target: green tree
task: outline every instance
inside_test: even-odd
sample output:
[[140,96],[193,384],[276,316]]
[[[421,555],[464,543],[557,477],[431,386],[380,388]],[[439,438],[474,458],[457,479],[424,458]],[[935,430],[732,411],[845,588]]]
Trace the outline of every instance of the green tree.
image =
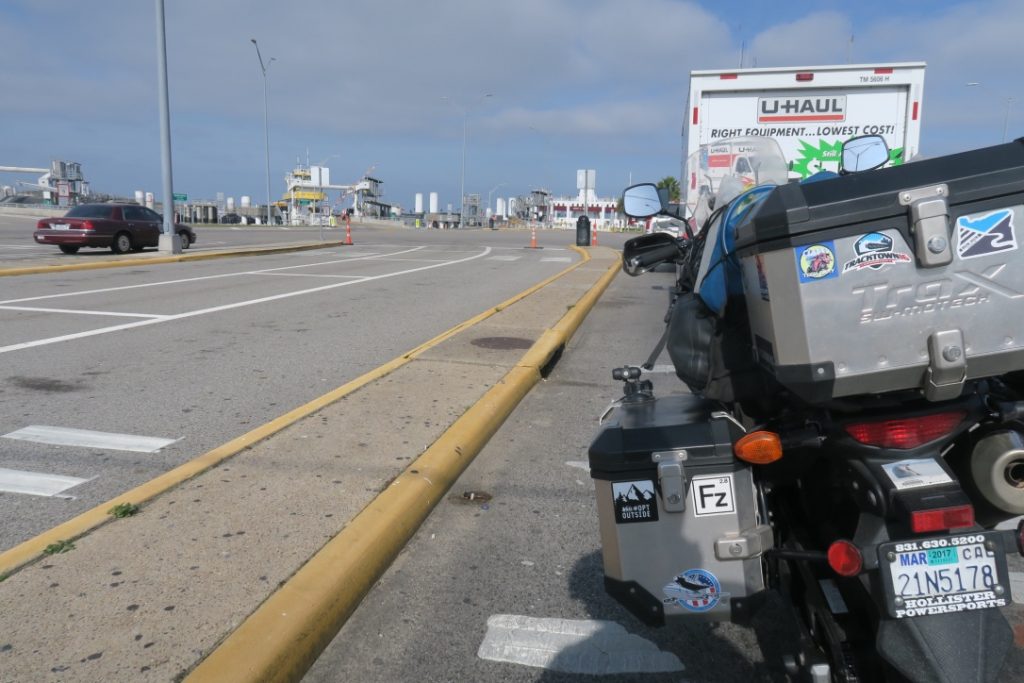
[[681,195],[680,183],[674,176],[666,176],[656,184],[659,189],[667,189],[669,194],[669,200],[672,202],[679,202]]

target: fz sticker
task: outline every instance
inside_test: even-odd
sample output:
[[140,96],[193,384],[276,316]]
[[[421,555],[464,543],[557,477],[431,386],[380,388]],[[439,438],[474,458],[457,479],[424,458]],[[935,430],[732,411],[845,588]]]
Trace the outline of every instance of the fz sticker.
[[874,232],[861,236],[854,245],[855,258],[844,263],[842,272],[857,271],[866,269],[879,270],[885,266],[903,263],[912,263],[910,254],[893,251],[894,241],[890,236],[879,232]]
[[834,243],[830,241],[817,244],[810,245],[794,249],[799,281],[802,284],[838,277],[839,273],[836,266],[835,250]]
[[1012,209],[1002,209],[983,214],[976,214],[958,217],[956,225],[957,253],[960,259],[975,258],[1018,249],[1014,228],[1014,213]]
[[705,516],[734,513],[735,507],[732,475],[717,475],[714,476],[693,477],[690,482],[695,516]]
[[616,522],[620,524],[642,522],[651,522],[659,520],[654,481],[650,480],[639,480],[641,481],[612,482],[612,490]]
[[694,612],[706,612],[717,606],[721,600],[728,599],[729,594],[722,592],[720,583],[715,575],[705,569],[689,569],[679,574],[669,583],[663,587],[663,592],[666,597],[662,603],[666,605],[676,605]]

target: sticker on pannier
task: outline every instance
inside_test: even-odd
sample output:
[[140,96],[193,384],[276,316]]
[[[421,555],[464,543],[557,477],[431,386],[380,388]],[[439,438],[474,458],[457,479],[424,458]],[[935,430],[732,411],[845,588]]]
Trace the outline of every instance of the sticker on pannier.
[[794,250],[796,258],[796,264],[799,280],[801,284],[820,281],[837,277],[839,273],[836,266],[835,247],[832,241],[799,247]]
[[861,236],[854,244],[855,258],[845,261],[841,272],[858,271],[866,269],[879,270],[888,265],[901,264],[910,264],[913,260],[910,254],[894,250],[894,239],[883,232],[873,232]]
[[637,480],[639,481],[612,482],[612,491],[615,513],[615,520],[617,524],[659,521],[654,481],[650,480]]
[[959,217],[956,224],[957,254],[961,260],[981,257],[1000,252],[1016,250],[1018,245],[1015,235],[1014,214],[1012,209],[1006,208],[986,213],[967,215]]

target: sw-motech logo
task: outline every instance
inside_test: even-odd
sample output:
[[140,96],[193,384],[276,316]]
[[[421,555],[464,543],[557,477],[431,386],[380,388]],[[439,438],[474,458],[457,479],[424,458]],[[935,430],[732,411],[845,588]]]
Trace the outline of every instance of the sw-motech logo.
[[844,121],[846,112],[846,96],[830,96],[826,97],[782,97],[758,98],[758,123],[791,122],[821,122]]

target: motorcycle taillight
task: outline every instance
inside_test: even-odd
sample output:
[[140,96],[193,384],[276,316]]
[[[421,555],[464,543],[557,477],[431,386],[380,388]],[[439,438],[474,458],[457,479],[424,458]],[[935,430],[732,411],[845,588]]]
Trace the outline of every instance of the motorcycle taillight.
[[870,422],[856,423],[845,425],[845,431],[858,442],[883,448],[911,449],[949,434],[962,422],[966,414],[962,411],[953,411],[921,416]]
[[974,526],[975,519],[973,506],[969,504],[937,509],[913,511],[911,515],[911,528],[916,533],[925,533]]
[[830,566],[839,576],[848,577],[856,576],[863,570],[863,556],[859,548],[851,542],[846,540],[837,540],[830,545],[827,552],[827,559]]

